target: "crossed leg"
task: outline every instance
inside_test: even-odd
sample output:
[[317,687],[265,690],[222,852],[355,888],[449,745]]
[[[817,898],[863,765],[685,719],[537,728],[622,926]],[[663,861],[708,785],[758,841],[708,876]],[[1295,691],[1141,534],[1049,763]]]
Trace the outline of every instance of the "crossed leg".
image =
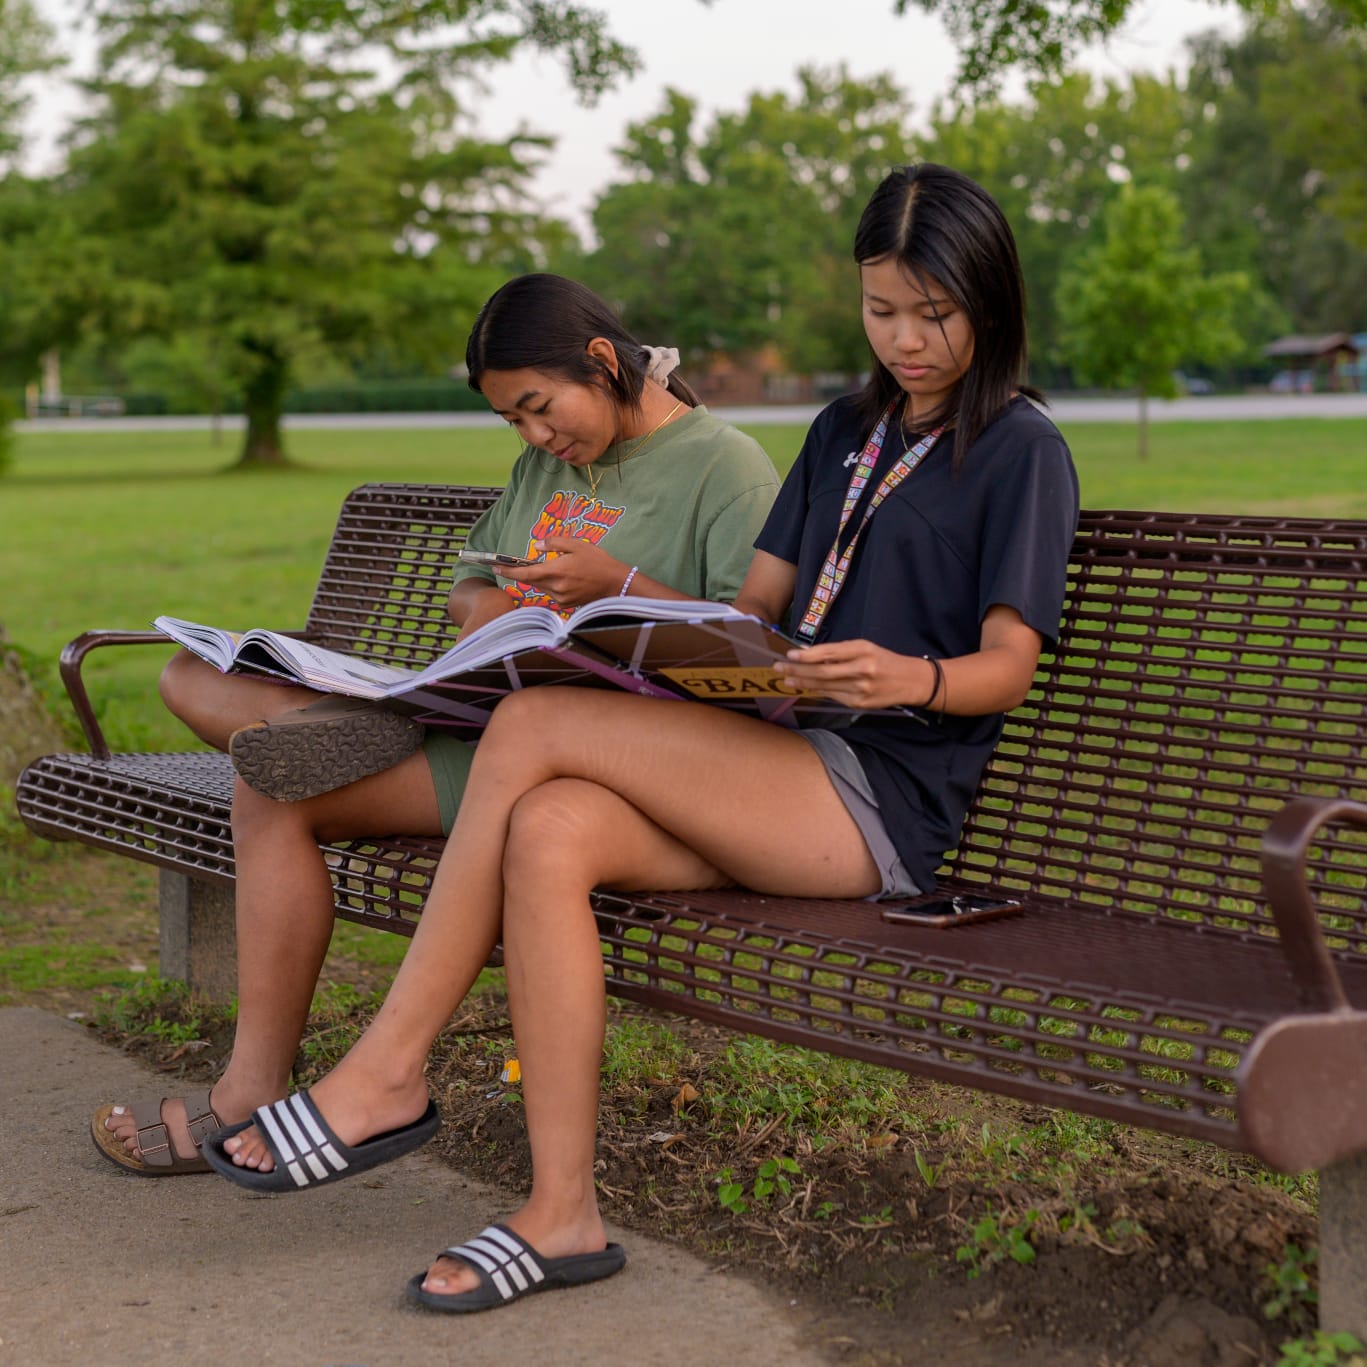
[[[586,690],[546,689],[516,693],[499,705],[477,750],[466,793],[417,933],[383,1008],[346,1058],[311,1093],[336,1134],[349,1145],[416,1120],[427,1103],[423,1069],[431,1044],[473,982],[502,929],[535,1172],[532,1197],[507,1223],[548,1257],[603,1247],[591,1176],[604,1012],[602,964],[587,892],[593,887],[693,889],[737,882],[774,895],[863,896],[877,891],[880,879],[867,847],[810,745],[782,728],[709,707]],[[268,1169],[272,1162],[262,1137],[251,1128],[224,1145],[239,1165]],[[469,1268],[439,1263],[424,1288],[453,1295],[474,1283]]]

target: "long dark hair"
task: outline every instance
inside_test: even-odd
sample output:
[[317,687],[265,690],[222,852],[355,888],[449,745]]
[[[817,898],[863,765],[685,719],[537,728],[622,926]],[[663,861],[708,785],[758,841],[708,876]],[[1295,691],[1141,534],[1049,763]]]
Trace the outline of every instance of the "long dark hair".
[[[930,162],[897,168],[881,182],[863,211],[855,236],[853,258],[862,265],[895,257],[905,273],[927,292],[927,276],[939,284],[967,315],[974,337],[973,359],[936,420],[955,427],[955,468],[984,428],[1002,411],[1016,392],[1039,400],[1039,393],[1023,383],[1027,359],[1025,292],[1013,233],[998,205],[974,180],[948,167]],[[865,438],[901,389],[892,375],[873,354],[870,380],[856,398]]]
[[[487,370],[533,369],[604,390],[618,406],[639,413],[649,359],[645,347],[630,333],[608,304],[587,287],[567,278],[547,273],[529,273],[508,281],[490,297],[477,316],[467,344],[466,363],[470,387],[480,393],[482,377]],[[612,343],[618,362],[617,374],[585,349],[598,336]],[[693,407],[700,401],[692,389],[674,371],[665,383],[669,392]]]

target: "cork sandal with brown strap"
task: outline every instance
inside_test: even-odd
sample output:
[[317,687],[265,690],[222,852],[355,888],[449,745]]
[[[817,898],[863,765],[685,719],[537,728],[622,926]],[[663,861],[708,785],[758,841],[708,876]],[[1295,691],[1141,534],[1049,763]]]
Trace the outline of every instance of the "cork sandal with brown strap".
[[[168,1097],[154,1101],[141,1101],[131,1107],[131,1117],[137,1129],[137,1151],[130,1151],[104,1122],[115,1113],[113,1103],[100,1106],[92,1116],[91,1133],[95,1146],[104,1157],[124,1170],[141,1176],[154,1177],[209,1172],[210,1168],[202,1157],[184,1158],[177,1154],[171,1140],[169,1128],[162,1118],[162,1108]],[[188,1132],[198,1154],[205,1139],[224,1126],[212,1109],[209,1090],[187,1094],[184,1100]]]

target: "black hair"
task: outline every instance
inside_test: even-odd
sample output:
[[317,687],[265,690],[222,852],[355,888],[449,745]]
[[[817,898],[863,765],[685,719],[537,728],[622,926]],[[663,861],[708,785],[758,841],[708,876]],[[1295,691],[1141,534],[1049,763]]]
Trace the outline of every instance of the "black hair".
[[[928,277],[941,286],[967,316],[974,338],[973,359],[935,420],[955,427],[955,469],[974,441],[1017,392],[1039,400],[1039,392],[1023,383],[1027,359],[1025,292],[1016,246],[1009,224],[993,198],[971,178],[948,167],[930,162],[898,167],[881,182],[863,211],[855,236],[853,257],[860,265],[895,258],[904,272],[924,290]],[[870,380],[856,398],[865,437],[901,390],[893,376],[873,354]]]
[[[628,330],[609,305],[590,289],[570,279],[549,273],[529,273],[508,281],[488,299],[477,316],[467,344],[466,363],[470,387],[480,393],[482,376],[489,370],[533,369],[602,389],[620,407],[639,412],[649,358],[645,348]],[[589,343],[600,336],[612,344],[618,360],[617,374],[586,349]],[[676,372],[669,375],[665,388],[692,407],[700,400]]]

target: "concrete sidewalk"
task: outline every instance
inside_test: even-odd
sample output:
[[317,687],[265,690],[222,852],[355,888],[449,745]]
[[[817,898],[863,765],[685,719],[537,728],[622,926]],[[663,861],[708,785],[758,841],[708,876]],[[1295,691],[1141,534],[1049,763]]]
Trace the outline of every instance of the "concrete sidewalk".
[[752,1367],[815,1367],[832,1359],[805,1342],[802,1311],[675,1249],[629,1232],[610,1232],[630,1254],[626,1271],[593,1287],[544,1294],[499,1311],[446,1317],[409,1309],[401,1299],[402,1285],[442,1247],[465,1238],[516,1206],[517,1200],[418,1153],[352,1182],[297,1196],[255,1196],[211,1174],[153,1180],[120,1173],[99,1155],[89,1137],[89,1115],[100,1101],[161,1095],[175,1085],[60,1017],[31,1008],[0,1008],[0,1363],[37,1367],[102,1363],[147,1367],[252,1363],[331,1367],[397,1367],[401,1364],[622,1364],[626,1367],[702,1367],[739,1358]]

